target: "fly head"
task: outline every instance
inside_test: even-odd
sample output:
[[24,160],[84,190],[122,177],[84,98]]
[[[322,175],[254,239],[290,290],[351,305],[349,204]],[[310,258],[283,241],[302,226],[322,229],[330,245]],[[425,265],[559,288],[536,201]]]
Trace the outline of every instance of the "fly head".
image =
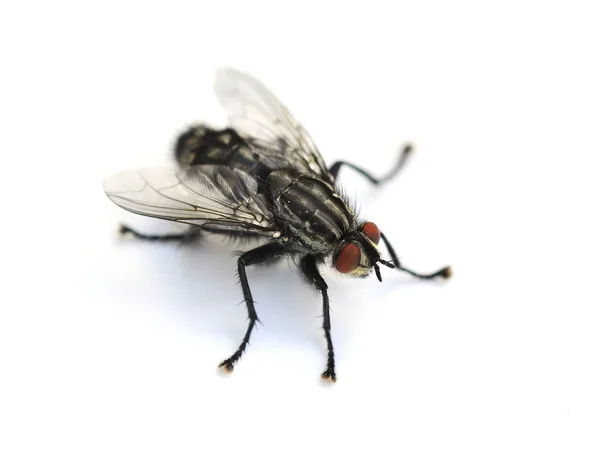
[[381,254],[378,248],[378,244],[381,236],[378,228],[373,222],[366,222],[361,225],[359,229],[349,234],[342,240],[334,253],[333,261],[336,269],[341,273],[347,274],[357,277],[367,277],[374,268],[378,280],[382,281],[380,270],[378,264],[380,263],[390,268],[394,268],[394,265],[387,261],[381,259]]

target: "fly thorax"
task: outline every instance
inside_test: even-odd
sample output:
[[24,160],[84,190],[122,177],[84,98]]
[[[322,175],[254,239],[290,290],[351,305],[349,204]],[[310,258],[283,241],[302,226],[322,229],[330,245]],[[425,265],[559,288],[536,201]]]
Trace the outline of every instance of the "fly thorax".
[[309,252],[313,254],[326,254],[333,250],[338,242],[348,231],[356,228],[356,220],[352,212],[344,201],[335,191],[331,185],[319,179],[285,170],[278,170],[271,173],[267,180],[267,186],[273,201],[273,209],[276,219],[279,223],[290,243],[299,250]]

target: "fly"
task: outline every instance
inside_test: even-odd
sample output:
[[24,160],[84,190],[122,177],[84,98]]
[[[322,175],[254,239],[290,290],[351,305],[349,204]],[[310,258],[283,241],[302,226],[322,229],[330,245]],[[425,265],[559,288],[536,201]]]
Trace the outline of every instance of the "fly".
[[[334,350],[332,343],[328,287],[318,269],[321,264],[331,264],[338,272],[355,277],[366,277],[373,271],[381,282],[380,266],[401,270],[421,279],[448,278],[452,275],[449,266],[430,274],[421,274],[402,266],[388,239],[373,222],[360,220],[336,183],[338,173],[343,166],[350,167],[376,185],[388,181],[399,173],[411,151],[410,145],[404,147],[395,165],[387,175],[379,179],[351,163],[339,161],[328,167],[314,143],[303,128],[269,90],[256,79],[232,69],[218,71],[215,91],[229,119],[230,127],[219,130],[202,125],[193,126],[179,136],[175,146],[176,168],[148,168],[122,172],[104,181],[104,189],[109,198],[120,207],[138,214],[191,225],[189,233],[158,236],[142,234],[126,226],[120,230],[141,239],[156,241],[184,241],[194,235],[205,232],[247,238],[262,239],[263,244],[242,254],[237,261],[237,270],[248,314],[248,326],[240,345],[233,354],[218,365],[230,373],[246,349],[258,318],[246,273],[247,266],[273,263],[286,257],[293,259],[307,282],[322,294],[323,324],[327,349],[326,367],[321,376],[324,380],[336,381]],[[380,240],[388,251],[391,260],[382,259],[379,248]]]

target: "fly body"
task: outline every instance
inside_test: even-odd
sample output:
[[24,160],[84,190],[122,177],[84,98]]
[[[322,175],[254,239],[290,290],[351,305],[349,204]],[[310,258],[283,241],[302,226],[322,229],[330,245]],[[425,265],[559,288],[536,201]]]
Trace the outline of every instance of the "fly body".
[[357,220],[345,201],[335,191],[331,185],[319,179],[285,170],[276,170],[269,175],[267,182],[268,191],[273,201],[273,212],[277,217],[282,233],[280,240],[287,241],[296,251],[319,255],[325,255],[330,253],[344,236],[350,232],[357,229]]
[[[292,257],[307,281],[321,292],[323,304],[323,325],[327,347],[327,362],[321,378],[336,381],[334,351],[331,336],[328,288],[318,269],[319,264],[329,263],[340,273],[366,278],[373,270],[381,282],[380,265],[401,270],[421,279],[450,278],[450,266],[429,274],[417,273],[402,266],[390,242],[374,223],[359,219],[335,183],[340,168],[347,165],[375,184],[385,182],[398,174],[411,150],[410,146],[404,147],[396,164],[386,176],[378,179],[351,163],[339,161],[328,167],[310,137],[272,93],[254,78],[232,69],[220,71],[217,77],[216,92],[229,117],[230,127],[219,130],[202,125],[193,126],[179,136],[175,146],[176,168],[148,168],[120,173],[106,180],[103,187],[109,198],[124,209],[139,214],[189,224],[192,231],[232,235],[262,239],[263,244],[242,254],[236,263],[249,318],[248,326],[240,347],[219,366],[230,373],[246,348],[258,317],[246,274],[246,266],[272,263],[284,257]],[[184,241],[190,234],[159,236],[142,234],[123,225],[120,231],[133,234],[142,240]],[[391,260],[384,260],[379,249],[381,239],[388,252]]]

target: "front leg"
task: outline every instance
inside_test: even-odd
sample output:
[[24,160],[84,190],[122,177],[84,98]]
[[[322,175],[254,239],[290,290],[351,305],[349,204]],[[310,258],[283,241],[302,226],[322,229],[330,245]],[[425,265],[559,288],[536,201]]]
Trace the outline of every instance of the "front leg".
[[333,175],[334,179],[337,179],[339,171],[343,165],[348,166],[367,178],[373,185],[378,185],[388,181],[395,177],[400,171],[406,163],[407,159],[412,152],[412,146],[408,144],[403,147],[403,148],[399,158],[394,167],[390,170],[388,174],[380,178],[376,178],[365,170],[345,161],[337,161],[329,168],[329,172]]
[[246,267],[255,264],[265,264],[274,262],[284,256],[283,248],[277,243],[268,243],[257,248],[247,251],[238,258],[238,274],[244,297],[248,313],[248,319],[249,321],[247,329],[242,341],[238,348],[231,356],[220,363],[218,367],[229,373],[233,371],[235,363],[239,360],[249,343],[251,334],[255,325],[259,320],[255,308],[246,273]]
[[318,270],[315,257],[312,255],[307,255],[301,259],[301,269],[304,276],[309,283],[321,292],[323,299],[323,327],[327,344],[327,363],[325,371],[321,375],[322,379],[336,382],[334,351],[331,336],[330,314],[329,299],[327,291],[328,287]]
[[398,270],[403,271],[411,275],[420,279],[433,279],[439,277],[446,279],[450,278],[452,275],[452,270],[450,266],[444,267],[430,274],[426,274],[418,273],[402,266],[396,253],[391,244],[383,233],[381,231],[380,235],[389,253],[392,258],[394,265]]

